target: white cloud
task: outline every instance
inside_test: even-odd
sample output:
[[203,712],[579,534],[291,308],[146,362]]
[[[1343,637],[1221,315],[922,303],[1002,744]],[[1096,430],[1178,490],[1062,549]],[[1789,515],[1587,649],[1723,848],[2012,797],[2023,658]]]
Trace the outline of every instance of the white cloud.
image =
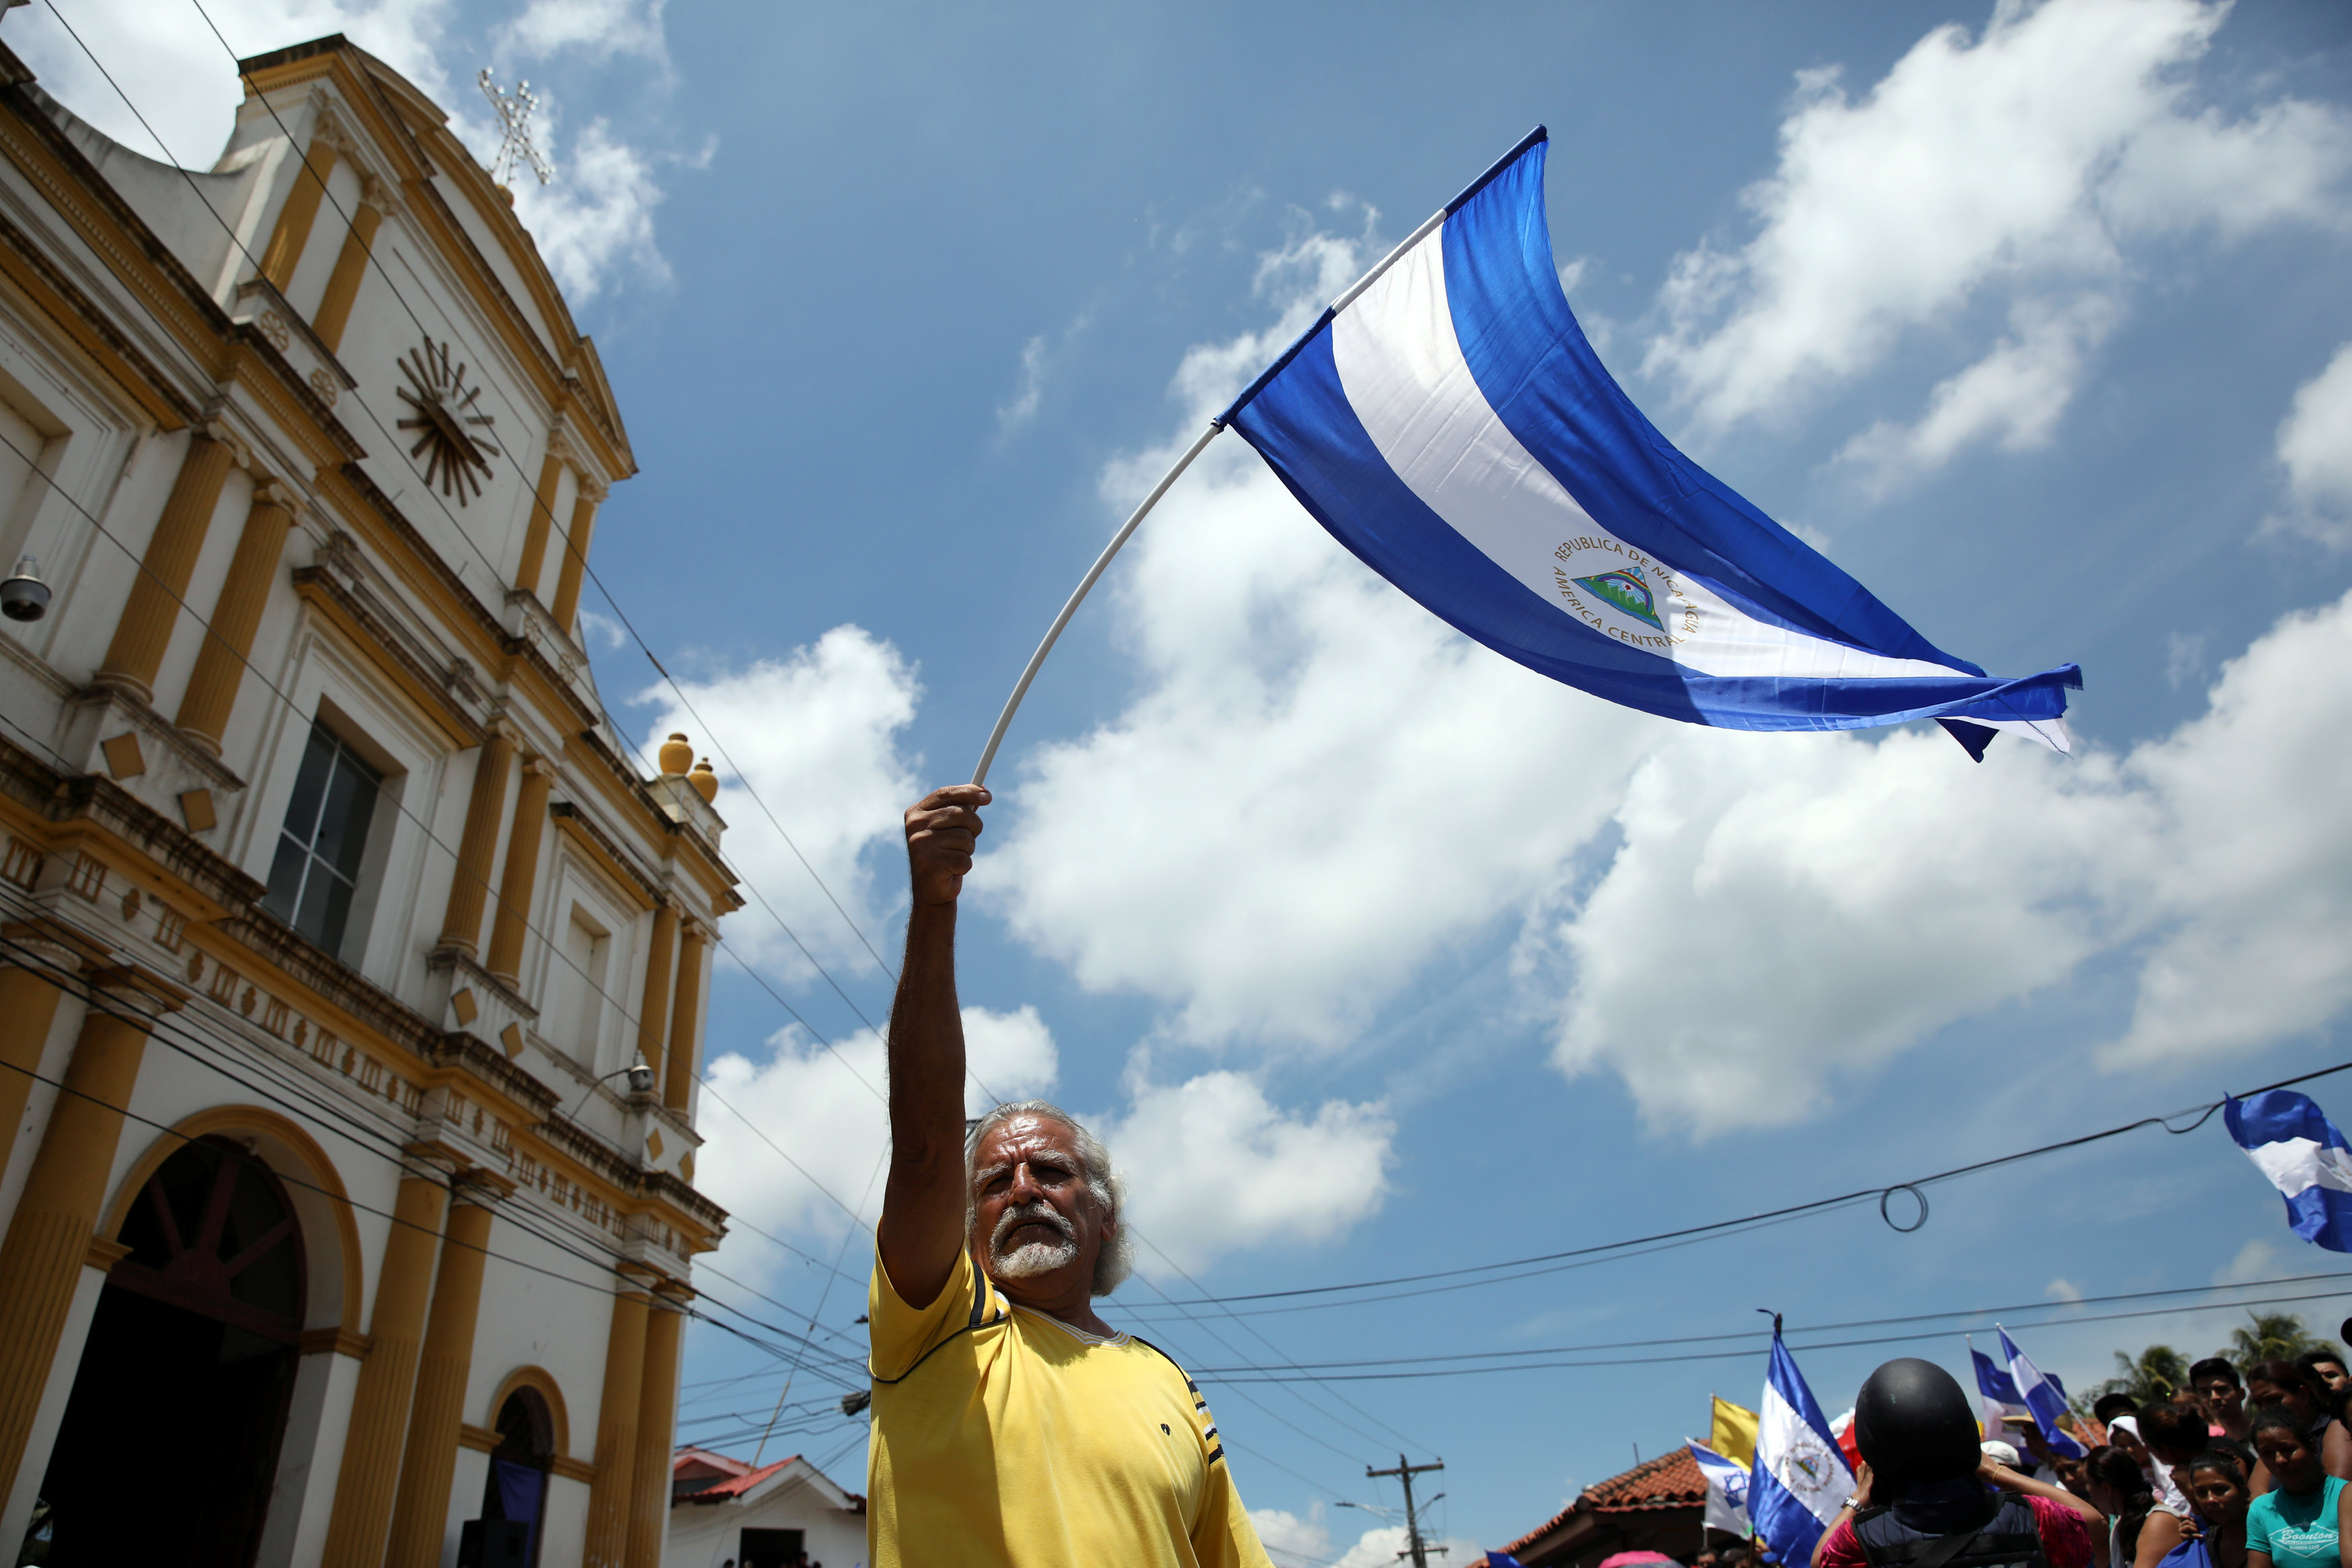
[[1912,329],[1955,323],[1962,308],[1987,293],[2007,291],[2013,336],[1936,391],[1918,426],[1867,432],[1853,453],[1881,487],[1943,463],[1969,443],[1996,439],[2014,448],[2045,440],[2080,381],[2084,357],[2122,310],[2138,241],[2206,227],[2227,238],[2288,218],[2338,222],[2329,193],[2352,159],[2352,126],[2337,109],[2277,99],[2234,120],[2192,102],[2189,75],[2229,9],[2197,0],[2001,0],[1979,38],[1952,25],[1932,30],[1859,99],[1843,90],[1834,68],[1801,74],[1797,103],[1781,126],[1779,169],[1746,193],[1759,230],[1737,250],[1705,245],[1680,256],[1660,298],[1669,325],[1651,341],[1644,367],[1670,380],[1706,426],[1790,414],[1824,392],[1877,368]]
[[493,45],[501,52],[539,58],[571,49],[599,60],[625,55],[644,58],[667,69],[669,64],[663,17],[666,0],[530,0],[520,15],[496,30]]
[[[556,163],[556,179],[546,187],[520,172],[512,183],[516,213],[533,237],[549,269],[575,308],[623,278],[666,286],[672,275],[656,240],[654,212],[663,200],[655,156],[615,137],[604,118],[594,118],[568,149],[558,141],[556,119],[544,102],[539,121],[541,151]],[[485,129],[467,137],[478,153],[495,148],[496,137]]]
[[2217,1285],[2242,1284],[2274,1279],[2286,1272],[2275,1243],[2261,1239],[2247,1240],[2229,1264],[2215,1271],[2213,1278]]
[[1024,345],[1021,358],[1019,372],[1020,389],[1013,399],[996,410],[1001,431],[1007,433],[1026,423],[1034,416],[1042,399],[1044,358],[1046,347],[1046,339],[1041,335],[1030,338]]
[[[793,1026],[771,1037],[769,1059],[760,1063],[737,1051],[719,1055],[706,1069],[710,1084],[740,1115],[706,1099],[697,1123],[706,1140],[698,1158],[698,1184],[724,1207],[766,1230],[838,1239],[848,1222],[845,1206],[867,1227],[878,1215],[883,1189],[875,1174],[889,1145],[881,1092],[886,1084],[881,1037],[862,1029],[827,1049]],[[1050,1032],[1033,1007],[1005,1014],[969,1006],[961,1010],[971,1082],[967,1085],[967,1113],[977,1115],[991,1103],[977,1085],[983,1082],[999,1095],[1014,1099],[1047,1093],[1056,1080],[1059,1056]],[[744,1123],[749,1119],[808,1174],[796,1171]],[[773,1259],[757,1241],[742,1245],[745,1256]]]
[[1616,817],[1624,841],[1607,873],[1556,933],[1570,963],[1555,1060],[1569,1072],[1607,1068],[1623,1078],[1652,1124],[1696,1134],[1794,1121],[1819,1108],[1844,1078],[1871,1070],[1946,1024],[2030,995],[2105,952],[2139,959],[2138,1000],[2128,1029],[2098,1054],[2107,1068],[2217,1057],[2315,1030],[2352,1002],[2352,951],[2337,938],[2352,917],[2352,827],[2331,792],[2352,761],[2352,596],[2319,611],[2287,617],[2222,672],[2205,716],[2120,758],[2093,750],[2071,763],[2023,746],[1995,746],[1982,768],[1963,767],[1940,734],[1750,737],[1698,730],[1677,734],[1639,768]]
[[[1289,1564],[1318,1564],[1324,1568],[1390,1568],[1407,1552],[1407,1530],[1402,1525],[1379,1525],[1366,1531],[1341,1554],[1333,1557],[1334,1542],[1322,1504],[1318,1500],[1302,1516],[1272,1507],[1249,1511],[1262,1542],[1279,1568],[1289,1568]],[[1431,1542],[1430,1550],[1446,1552],[1446,1561],[1465,1564],[1477,1557],[1480,1549],[1474,1541],[1452,1537],[1441,1543]]]
[[[1080,738],[1029,752],[1005,789],[1009,829],[974,884],[1030,944],[1067,964],[1087,988],[1138,990],[1176,1005],[1175,1032],[1202,1043],[1250,1037],[1333,1046],[1443,948],[1544,892],[1575,846],[1602,826],[1618,780],[1655,722],[1574,695],[1461,638],[1371,574],[1321,531],[1240,442],[1213,444],[1136,538],[1099,613],[1118,628],[1139,667],[1139,692],[1123,713]],[[1176,390],[1199,418],[1221,405],[1360,268],[1354,246],[1319,235],[1271,257],[1265,276],[1288,307],[1267,330],[1187,354]],[[1114,466],[1106,497],[1122,510],[1175,456],[1175,444]]]
[[[157,154],[157,141],[184,166],[209,169],[226,142],[243,93],[235,60],[340,31],[402,73],[449,111],[451,131],[484,159],[499,142],[471,79],[455,79],[441,63],[454,51],[448,0],[225,0],[206,6],[229,48],[191,5],[159,5],[134,0],[89,0],[67,9],[75,29],[138,108],[136,117],[47,7],[26,7],[9,20],[9,43],[35,68],[45,89],[107,134],[145,154]],[[557,183],[543,189],[526,175],[514,183],[517,211],[574,308],[626,281],[665,284],[671,275],[656,242],[653,213],[662,200],[659,157],[617,135],[607,119],[594,115],[575,139],[562,137],[556,96],[542,80],[534,138],[557,164]],[[535,0],[499,34],[502,46],[540,56],[568,47],[603,55],[623,50],[665,60],[659,0]]]
[[2062,1277],[2053,1280],[2045,1288],[2045,1293],[2056,1300],[2072,1303],[2079,1303],[2084,1298],[2084,1292],[2079,1286]]
[[32,66],[46,90],[110,137],[152,157],[157,149],[137,116],[142,116],[175,158],[185,166],[209,169],[226,141],[243,93],[236,61],[340,31],[446,103],[448,80],[439,63],[451,7],[446,0],[210,0],[205,8],[223,36],[217,38],[193,5],[153,5],[151,0],[82,0],[63,9],[81,39],[137,107],[136,117],[47,6],[31,5],[12,14],[6,25],[7,44]]
[[[634,702],[656,708],[648,731],[653,742],[676,730],[709,757],[721,781],[716,806],[729,826],[724,847],[730,859],[825,966],[870,972],[874,961],[812,877],[811,867],[878,947],[903,895],[898,874],[877,878],[869,852],[887,861],[900,838],[901,811],[919,793],[912,759],[898,750],[898,736],[914,716],[919,689],[915,670],[891,644],[846,624],[785,656],[682,682],[686,703],[667,684],[648,687]],[[810,977],[804,960],[757,902],[729,923],[728,944],[750,959],[793,978]]]
[[2119,315],[2112,298],[2090,292],[2063,303],[2039,298],[2021,299],[2011,310],[2011,331],[1979,361],[1939,383],[1930,394],[1927,412],[1911,426],[1882,420],[1850,440],[1836,458],[1853,466],[1870,492],[1884,497],[1910,479],[1939,468],[1966,446],[1991,438],[2004,450],[2023,451],[2048,445],[2079,382],[2086,355],[2105,339]]
[[2270,519],[2271,529],[2298,533],[2338,549],[2352,544],[2352,342],[2339,347],[2325,369],[2296,392],[2290,412],[2277,432],[2276,453],[2285,471],[2293,511]]
[[[1141,1233],[1177,1267],[1191,1270],[1218,1254],[1286,1241],[1316,1242],[1334,1237],[1377,1210],[1384,1196],[1394,1127],[1382,1105],[1327,1102],[1310,1117],[1286,1116],[1269,1102],[1256,1082],[1233,1071],[1213,1071],[1179,1085],[1154,1085],[1131,1077],[1129,1107],[1116,1118],[1103,1118],[1101,1131],[1126,1178],[1131,1213]],[[1167,1271],[1161,1258],[1149,1247],[1139,1249],[1138,1268],[1150,1275]]]
[[[1381,1106],[1328,1102],[1308,1115],[1287,1115],[1270,1103],[1253,1081],[1215,1071],[1178,1085],[1155,1085],[1131,1076],[1123,1112],[1079,1114],[1105,1140],[1128,1186],[1130,1218],[1153,1245],[1138,1249],[1138,1269],[1161,1278],[1174,1266],[1194,1270],[1225,1253],[1278,1243],[1326,1240],[1378,1209],[1393,1128]],[[765,1230],[839,1239],[850,1208],[869,1227],[878,1214],[882,1190],[875,1175],[887,1148],[884,1049],[877,1034],[863,1029],[826,1048],[796,1026],[772,1035],[764,1062],[732,1051],[711,1061],[708,1079],[727,1105],[707,1101],[698,1123],[707,1140],[698,1161],[698,1182],[724,1207]],[[1058,1051],[1048,1027],[1032,1006],[1006,1013],[969,1006],[961,1010],[968,1056],[967,1113],[977,1115],[999,1100],[1050,1096],[1058,1077]],[[746,1124],[746,1119],[790,1154],[797,1171]],[[746,1251],[772,1262],[759,1243]]]

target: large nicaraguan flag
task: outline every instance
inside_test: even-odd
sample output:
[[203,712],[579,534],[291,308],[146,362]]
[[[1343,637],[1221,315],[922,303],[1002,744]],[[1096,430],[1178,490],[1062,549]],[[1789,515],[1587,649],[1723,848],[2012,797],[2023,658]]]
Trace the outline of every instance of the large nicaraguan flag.
[[2224,1115],[2230,1134],[2284,1197],[2291,1229],[2305,1240],[2337,1252],[2352,1250],[2352,1154],[2343,1134],[2309,1097],[2291,1091],[2273,1090],[2226,1102]]
[[1997,1326],[2011,1386],[2029,1411],[2052,1452],[2063,1458],[2080,1458],[2085,1452],[2060,1426],[2060,1417],[2069,1411],[2063,1386],[2053,1375],[2043,1374],[2002,1329]]
[[1797,1568],[1811,1562],[1814,1549],[1853,1491],[1855,1483],[1819,1406],[1785,1346],[1776,1322],[1759,1418],[1755,1461],[1747,1500],[1748,1516],[1780,1563]]
[[2033,1412],[2028,1407],[2006,1368],[1983,1353],[1975,1349],[1970,1341],[1969,1353],[1976,1380],[1983,1401],[1985,1437],[2008,1441],[2007,1422],[2035,1420]]
[[1547,135],[1541,127],[1409,240],[1384,268],[1349,290],[1220,417],[1245,437],[1320,524],[1381,575],[1469,637],[1545,674],[1617,703],[1697,724],[1752,730],[1839,730],[1937,717],[1978,758],[1998,729],[2020,730],[2064,751],[2064,689],[2081,685],[2074,664],[2020,679],[1999,679],[1937,649],[1844,572],[1675,449],[1634,406],[1600,362],[1569,308],[1553,263],[1542,192]]

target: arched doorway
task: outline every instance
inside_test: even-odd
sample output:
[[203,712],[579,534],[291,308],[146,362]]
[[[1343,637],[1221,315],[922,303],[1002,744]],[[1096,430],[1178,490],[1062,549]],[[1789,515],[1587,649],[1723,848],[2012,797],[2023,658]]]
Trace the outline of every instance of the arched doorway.
[[496,1427],[500,1442],[490,1457],[479,1517],[486,1521],[518,1521],[528,1525],[525,1568],[536,1568],[548,1490],[548,1479],[556,1451],[554,1420],[544,1398],[538,1390],[524,1385],[509,1393],[497,1412]]
[[194,1568],[249,1568],[261,1538],[299,1354],[306,1277],[301,1231],[283,1187],[262,1163],[229,1139],[207,1136],[190,1142],[162,1163],[130,1207],[115,1239],[131,1249],[108,1275],[42,1487],[55,1531],[47,1562],[55,1568],[137,1561],[168,1562]]

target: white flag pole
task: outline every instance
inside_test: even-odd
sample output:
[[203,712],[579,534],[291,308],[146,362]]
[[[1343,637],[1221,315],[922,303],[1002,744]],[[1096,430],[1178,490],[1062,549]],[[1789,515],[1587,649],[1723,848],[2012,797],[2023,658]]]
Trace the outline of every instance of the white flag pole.
[[993,727],[971,780],[974,785],[983,784],[1002,741],[1034,678],[1072,616],[1106,569],[1166,491],[1224,426],[1221,422],[1212,422],[1146,497],[1101,553],[1060,612],[1026,665]]
[[[988,738],[971,782],[982,785],[1012,720],[1040,667],[1076,611],[1108,565],[1167,490],[1223,427],[1234,411],[1250,400],[1303,346],[1405,254],[1442,224],[1452,205],[1437,211],[1337,298],[1287,351],[1266,368],[1226,413],[1212,422],[1149,494],[1109,542],[1056,617],[1022,674]],[[1540,126],[1485,174],[1454,205],[1484,184],[1545,132]]]

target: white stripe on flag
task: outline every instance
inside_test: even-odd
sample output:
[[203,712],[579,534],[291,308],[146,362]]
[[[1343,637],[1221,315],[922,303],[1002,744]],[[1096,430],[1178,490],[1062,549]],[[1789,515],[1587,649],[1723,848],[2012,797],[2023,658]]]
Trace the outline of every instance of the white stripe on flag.
[[[1613,569],[1656,581],[1640,564],[1645,558],[1604,530],[1505,426],[1486,399],[1461,351],[1445,294],[1442,225],[1402,257],[1335,319],[1331,329],[1334,359],[1345,395],[1382,458],[1421,500],[1496,565],[1568,615],[1561,580]],[[1754,620],[1686,576],[1675,573],[1671,589],[1656,597],[1673,640],[1668,649],[1647,649],[1704,674],[1730,678],[1851,679],[1956,675],[1966,673],[1929,662],[1884,656]],[[1581,538],[1565,571],[1557,551]]]
[[2283,1193],[2291,1197],[2315,1186],[2352,1194],[2352,1156],[2346,1150],[2308,1138],[2294,1138],[2263,1145],[2244,1151]]
[[1842,1457],[1768,1381],[1759,1412],[1758,1452],[1768,1470],[1794,1499],[1824,1525],[1832,1523],[1855,1484]]

